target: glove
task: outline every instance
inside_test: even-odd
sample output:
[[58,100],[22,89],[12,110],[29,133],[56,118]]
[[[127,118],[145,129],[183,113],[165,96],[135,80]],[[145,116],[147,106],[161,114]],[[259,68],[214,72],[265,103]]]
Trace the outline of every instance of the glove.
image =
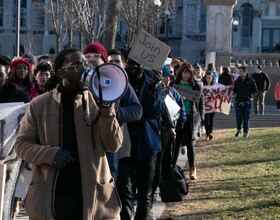
[[65,167],[70,163],[74,161],[74,159],[71,155],[71,152],[61,149],[60,149],[55,156],[52,162],[52,165],[56,168],[60,169]]

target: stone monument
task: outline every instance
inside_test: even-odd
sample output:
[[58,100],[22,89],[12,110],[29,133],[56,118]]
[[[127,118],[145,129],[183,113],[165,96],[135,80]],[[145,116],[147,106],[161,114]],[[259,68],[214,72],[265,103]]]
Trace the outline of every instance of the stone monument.
[[232,44],[232,20],[233,8],[237,1],[235,0],[204,0],[204,2],[207,7],[207,17],[206,40],[206,65],[211,62],[213,62],[213,56],[215,56],[215,63],[218,65],[223,65],[230,66],[230,56]]

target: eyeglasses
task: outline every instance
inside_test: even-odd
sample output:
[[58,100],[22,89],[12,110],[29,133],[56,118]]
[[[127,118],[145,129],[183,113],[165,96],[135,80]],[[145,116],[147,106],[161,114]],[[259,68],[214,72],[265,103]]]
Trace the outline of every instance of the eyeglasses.
[[91,53],[89,53],[85,55],[85,58],[88,60],[93,59],[97,59],[101,58],[101,54]]
[[72,68],[75,72],[78,72],[83,71],[89,68],[90,66],[89,64],[85,63],[80,63],[66,67],[61,68],[61,70]]

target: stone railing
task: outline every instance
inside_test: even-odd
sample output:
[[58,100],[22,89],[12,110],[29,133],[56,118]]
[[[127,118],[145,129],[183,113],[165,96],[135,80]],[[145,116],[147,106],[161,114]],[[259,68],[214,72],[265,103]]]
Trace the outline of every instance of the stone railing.
[[259,64],[265,67],[279,67],[280,65],[280,53],[268,53],[250,54],[236,53],[232,53],[231,56],[230,62],[232,66],[237,64],[240,65],[244,65],[248,66],[257,65]]

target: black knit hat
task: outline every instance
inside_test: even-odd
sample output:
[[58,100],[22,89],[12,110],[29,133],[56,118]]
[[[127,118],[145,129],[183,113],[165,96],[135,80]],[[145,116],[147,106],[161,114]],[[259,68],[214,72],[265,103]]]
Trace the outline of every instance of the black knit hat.
[[10,60],[7,56],[1,55],[0,56],[0,65],[9,66],[11,63],[11,58]]

